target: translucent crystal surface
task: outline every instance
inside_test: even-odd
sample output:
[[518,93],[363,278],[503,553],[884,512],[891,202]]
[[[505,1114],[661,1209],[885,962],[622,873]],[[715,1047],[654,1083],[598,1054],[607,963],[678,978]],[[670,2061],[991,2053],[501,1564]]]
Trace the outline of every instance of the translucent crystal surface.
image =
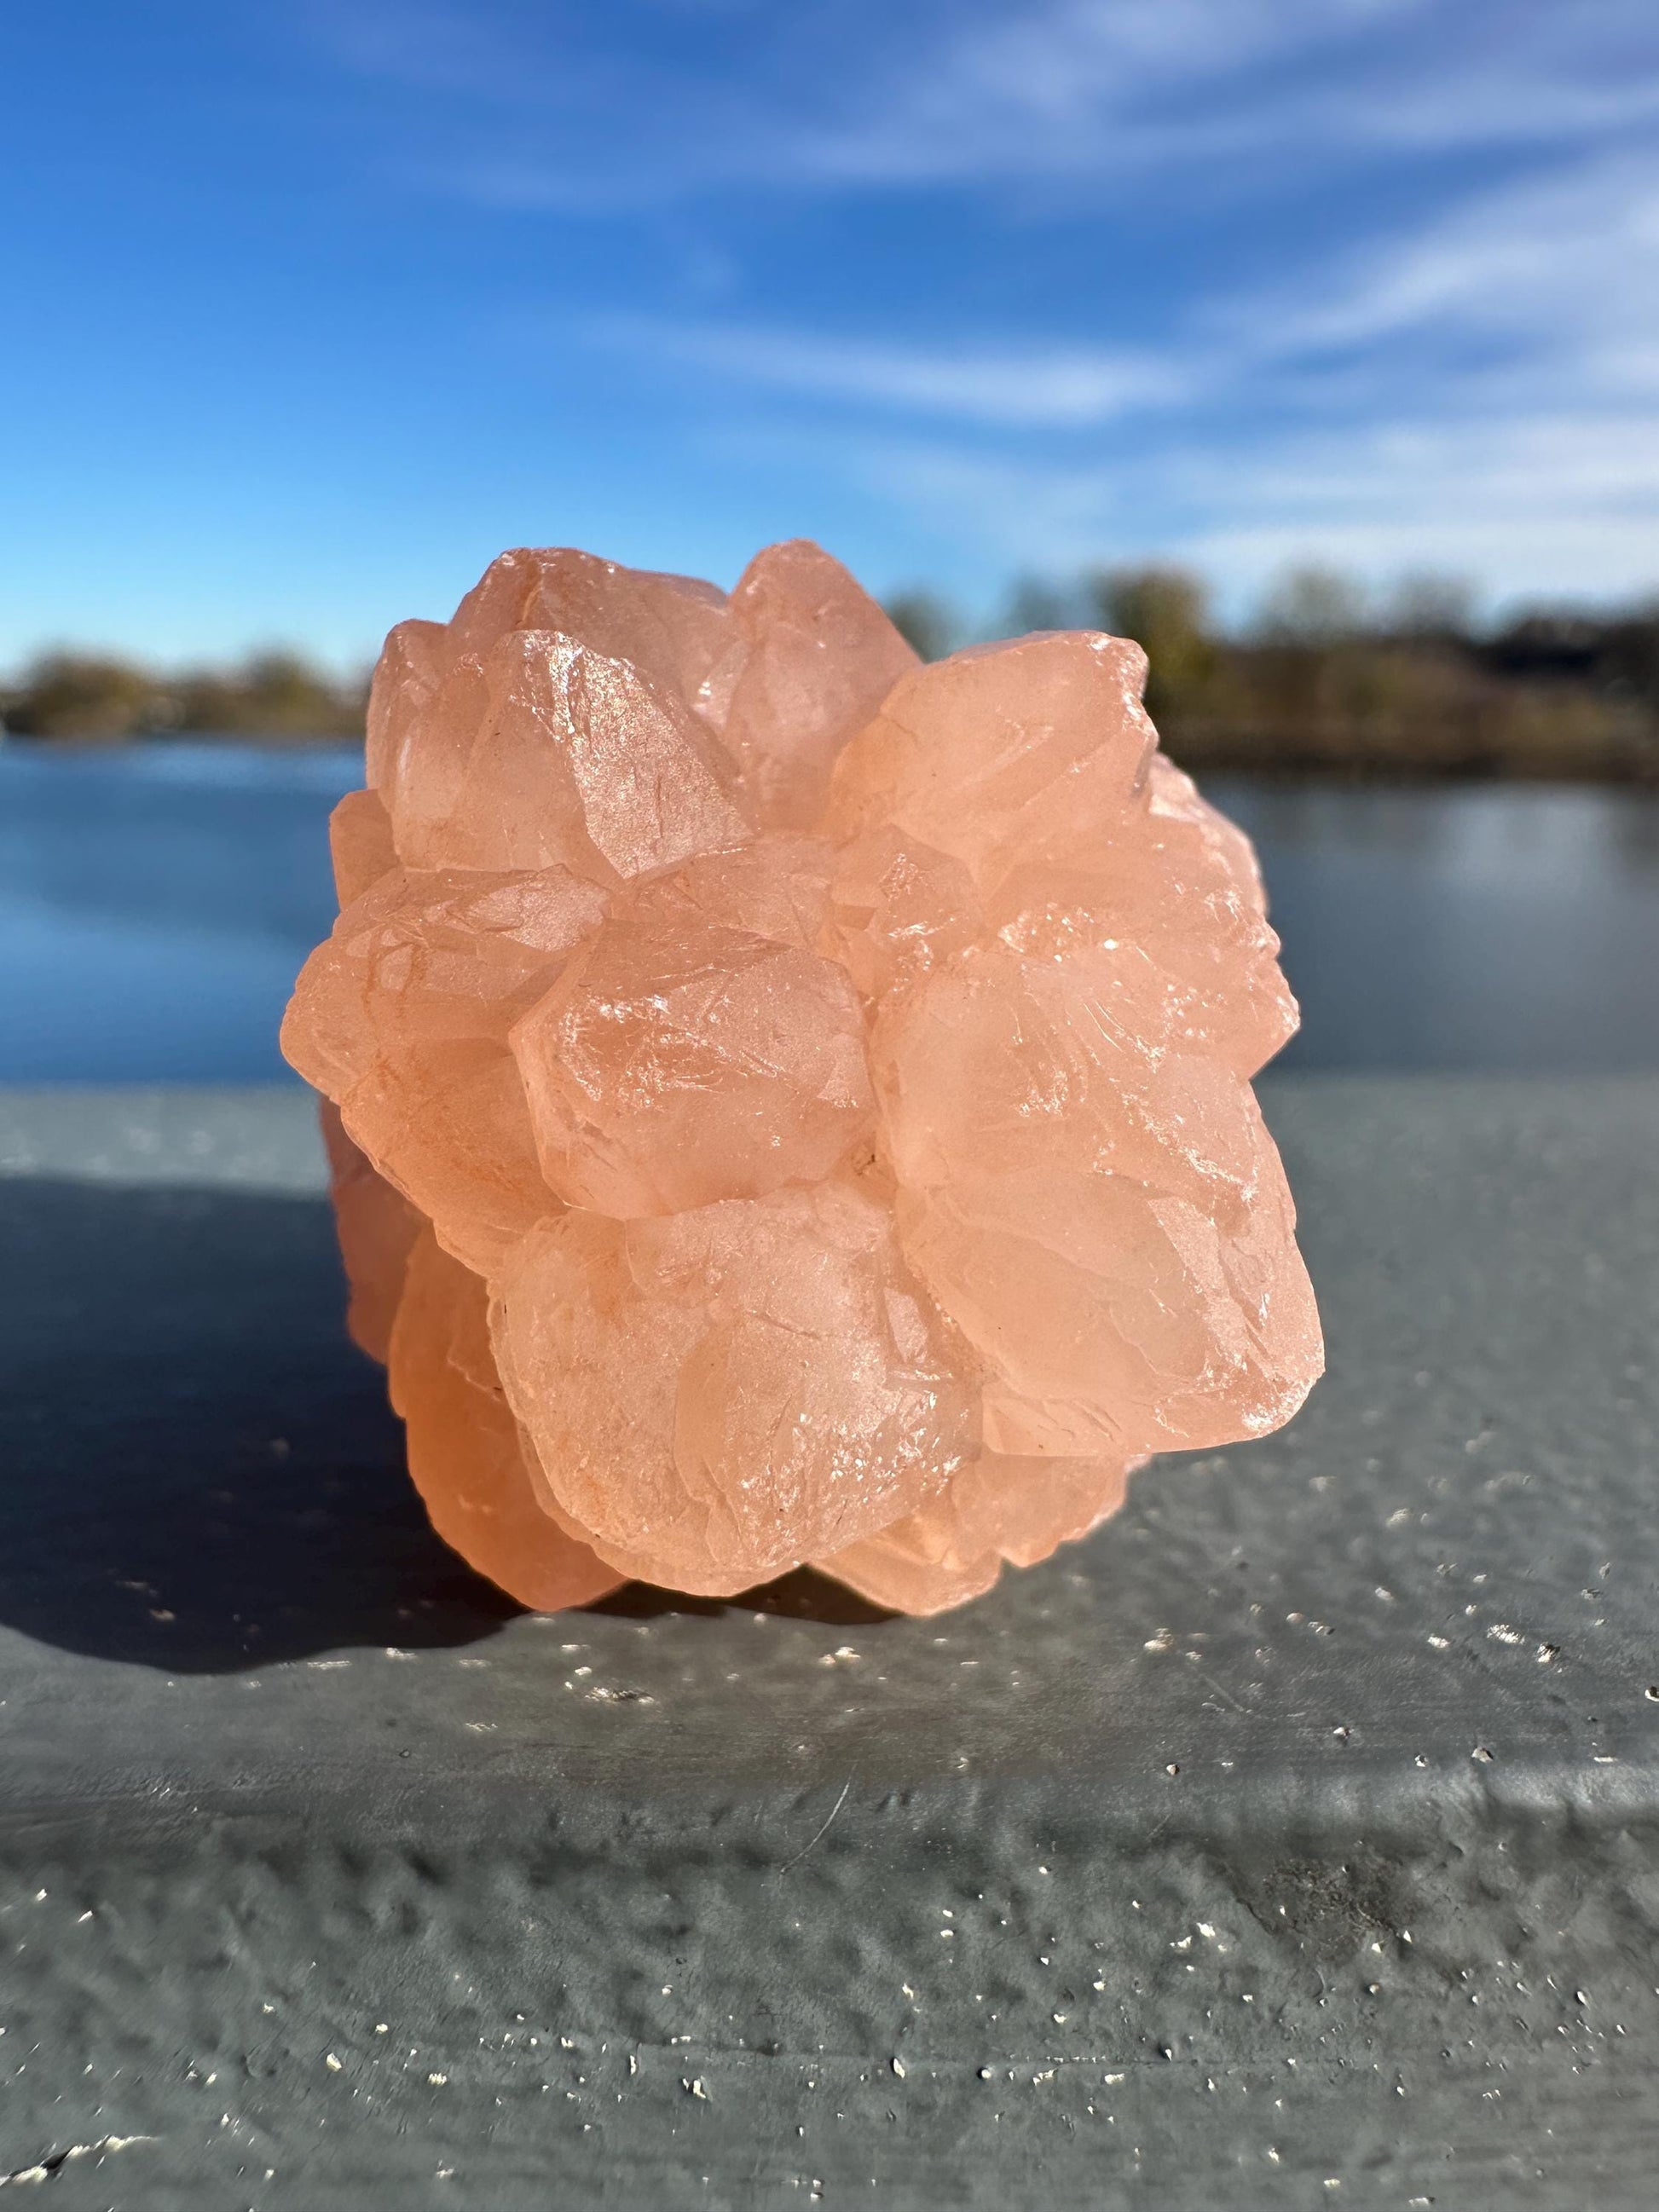
[[420,1232],[410,1250],[387,1356],[392,1406],[405,1422],[410,1471],[439,1534],[484,1574],[532,1609],[552,1610],[592,1601],[626,1579],[550,1517],[539,1502],[520,1431],[501,1394],[489,1345],[487,1289],[482,1279],[443,1251],[428,1229]]
[[628,890],[511,1035],[550,1186],[568,1203],[625,1218],[761,1194],[787,1183],[810,1184],[831,1173],[859,1141],[873,1142],[874,1104],[866,1066],[862,1006],[847,970],[814,949],[828,897],[829,849],[782,836],[688,863]]
[[1296,1026],[1249,844],[1156,749],[1137,647],[1089,632],[1034,635],[923,666],[853,579],[818,548],[797,541],[760,553],[732,592],[559,550],[503,555],[447,623],[404,623],[389,638],[371,696],[368,789],[343,801],[330,829],[342,915],[301,975],[283,1033],[289,1058],[322,1092],[354,1336],[389,1366],[416,1483],[445,1540],[528,1605],[577,1604],[630,1576],[728,1595],[805,1560],[885,1605],[923,1613],[964,1601],[1098,1523],[1147,1453],[1257,1436],[1291,1417],[1321,1370],[1322,1341],[1282,1172],[1249,1082]]

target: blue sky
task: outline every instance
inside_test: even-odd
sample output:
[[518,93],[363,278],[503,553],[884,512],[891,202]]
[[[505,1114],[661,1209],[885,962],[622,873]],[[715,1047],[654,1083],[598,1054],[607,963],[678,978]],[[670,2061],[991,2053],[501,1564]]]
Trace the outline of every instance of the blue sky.
[[1644,0],[83,0],[7,12],[0,47],[7,146],[0,190],[0,663],[54,637],[185,656],[286,638],[349,664],[404,613],[445,613],[492,553],[511,542],[564,542],[730,580],[760,542],[815,534],[879,590],[924,580],[988,611],[1017,571],[1159,556],[1200,565],[1236,612],[1289,560],[1329,559],[1376,581],[1424,566],[1468,574],[1488,598],[1609,596],[1659,586],[1659,12]]

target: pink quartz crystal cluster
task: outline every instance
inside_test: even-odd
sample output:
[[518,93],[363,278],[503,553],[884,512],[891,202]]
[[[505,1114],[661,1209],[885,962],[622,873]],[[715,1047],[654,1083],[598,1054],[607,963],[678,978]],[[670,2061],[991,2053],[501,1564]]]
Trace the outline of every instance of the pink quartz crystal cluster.
[[323,1094],[356,1339],[386,1364],[415,1479],[440,1534],[478,1569],[532,1607],[579,1604],[634,1577],[704,1594],[735,1593],[806,1561],[883,1604],[924,1613],[961,1601],[1098,1523],[1146,1455],[1264,1434],[1295,1413],[1322,1368],[1321,1335],[1280,1164],[1249,1083],[1296,1026],[1250,846],[1156,749],[1137,646],[1092,632],[1036,635],[922,665],[874,603],[816,546],[797,541],[762,551],[732,592],[560,550],[503,555],[447,623],[404,623],[387,640],[371,697],[368,783],[332,820],[341,916],[301,976],[283,1035],[289,1058]]

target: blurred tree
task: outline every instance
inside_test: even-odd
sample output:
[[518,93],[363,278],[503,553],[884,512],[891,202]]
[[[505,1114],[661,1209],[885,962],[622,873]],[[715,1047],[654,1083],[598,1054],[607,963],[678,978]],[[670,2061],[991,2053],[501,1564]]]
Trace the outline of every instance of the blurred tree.
[[885,611],[895,626],[925,661],[938,660],[953,650],[959,636],[959,625],[951,610],[938,598],[922,589],[901,592],[886,603]]
[[1607,624],[1601,658],[1607,681],[1652,708],[1659,709],[1659,599],[1615,617]]
[[1339,572],[1316,564],[1290,568],[1268,588],[1255,625],[1260,636],[1268,643],[1305,647],[1329,647],[1358,635],[1365,625],[1365,602],[1362,587]]
[[1220,652],[1209,628],[1207,595],[1200,579],[1174,567],[1152,566],[1103,573],[1091,579],[1087,588],[1092,617],[1100,629],[1140,643],[1149,657],[1146,705],[1155,721],[1201,712],[1211,701],[1220,665]]
[[27,667],[3,702],[5,726],[12,733],[50,739],[109,741],[126,738],[165,720],[169,704],[154,675],[116,657],[64,651],[43,653]]
[[190,732],[254,735],[295,739],[356,735],[362,729],[363,697],[356,688],[338,686],[294,653],[273,649],[254,655],[240,668],[228,672],[199,672],[185,678],[178,687],[178,727]]
[[[1012,589],[1008,605],[1012,630],[1091,624],[1137,640],[1150,654],[1147,702],[1174,757],[1195,770],[1237,768],[1324,775],[1479,775],[1659,780],[1659,599],[1612,611],[1585,606],[1519,609],[1502,626],[1475,635],[1467,585],[1430,571],[1402,577],[1369,623],[1362,590],[1328,568],[1296,568],[1275,582],[1249,632],[1227,635],[1213,626],[1202,581],[1178,568],[1149,564],[1059,582],[1030,575]],[[104,742],[173,732],[291,742],[361,737],[367,686],[335,679],[290,651],[266,650],[234,668],[165,675],[109,654],[58,651],[41,655],[0,691],[4,730],[20,738]],[[887,611],[924,659],[941,658],[968,634],[950,606],[924,589],[896,595]]]
[[1468,580],[1452,574],[1427,570],[1408,571],[1398,579],[1385,604],[1380,626],[1391,635],[1414,640],[1454,641],[1468,641],[1474,630],[1475,592]]
[[1659,710],[1659,600],[1612,612],[1571,607],[1522,609],[1481,645],[1479,658],[1492,671],[1539,689],[1581,686],[1617,711],[1634,711],[1650,717]]
[[1077,626],[1083,617],[1076,589],[1065,587],[1052,580],[1035,575],[1027,575],[1018,580],[1011,592],[1006,620],[1002,626],[1006,635],[1018,636],[1034,632],[1062,629]]
[[232,735],[295,740],[359,737],[362,730],[366,686],[336,683],[292,653],[272,651],[254,656],[240,667],[228,672],[197,671],[170,679],[112,656],[62,652],[41,655],[0,694],[0,712],[6,732],[17,736],[66,741],[111,741],[168,732]]
[[1594,677],[1603,642],[1603,626],[1591,615],[1578,609],[1523,609],[1487,640],[1484,654],[1489,665],[1501,672],[1536,681],[1589,679]]

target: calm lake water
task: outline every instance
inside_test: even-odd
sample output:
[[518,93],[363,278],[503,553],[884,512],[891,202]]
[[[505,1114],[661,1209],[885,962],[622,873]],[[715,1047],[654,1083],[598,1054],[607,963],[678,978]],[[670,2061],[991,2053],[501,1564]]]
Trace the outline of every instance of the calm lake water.
[[[1328,1068],[1623,1071],[1659,1067],[1659,796],[1544,786],[1360,789],[1224,779],[1207,788],[1257,839],[1305,1027],[1280,1064]],[[348,750],[272,752],[226,745],[153,745],[109,753],[50,754],[0,744],[0,1081],[262,1080],[283,1074],[274,1033],[294,973],[332,914],[324,825],[337,796],[360,780],[361,757]]]

